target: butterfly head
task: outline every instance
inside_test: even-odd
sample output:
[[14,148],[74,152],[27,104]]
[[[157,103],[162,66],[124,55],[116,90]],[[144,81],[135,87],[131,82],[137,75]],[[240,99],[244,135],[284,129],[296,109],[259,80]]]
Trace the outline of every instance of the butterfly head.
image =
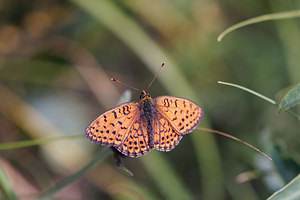
[[148,100],[152,99],[150,94],[145,90],[142,90],[140,97],[141,100]]

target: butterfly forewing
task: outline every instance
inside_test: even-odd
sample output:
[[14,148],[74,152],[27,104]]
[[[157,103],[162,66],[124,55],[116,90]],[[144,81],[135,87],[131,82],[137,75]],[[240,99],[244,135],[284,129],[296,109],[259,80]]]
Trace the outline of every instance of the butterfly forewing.
[[182,137],[181,135],[177,134],[166,118],[165,119],[162,115],[158,114],[153,124],[154,136],[154,146],[157,150],[164,151],[170,151],[175,148],[175,147],[180,141]]
[[139,117],[139,113],[138,102],[129,102],[120,105],[108,111],[101,115],[88,126],[85,131],[85,134],[87,138],[96,143],[108,146],[114,146],[116,147],[122,144],[127,138],[129,130],[133,123]]
[[204,114],[202,109],[196,104],[189,100],[183,98],[168,96],[162,96],[154,99],[155,103],[155,107],[158,112],[166,119],[167,119],[170,124],[177,133],[181,135],[189,133],[195,129],[199,123],[203,115]]
[[150,146],[149,145],[149,136],[146,129],[145,124],[141,121],[140,117],[138,117],[129,130],[128,135],[123,144],[117,147],[116,148],[123,154],[127,156],[134,157],[138,157],[147,153],[151,150]]

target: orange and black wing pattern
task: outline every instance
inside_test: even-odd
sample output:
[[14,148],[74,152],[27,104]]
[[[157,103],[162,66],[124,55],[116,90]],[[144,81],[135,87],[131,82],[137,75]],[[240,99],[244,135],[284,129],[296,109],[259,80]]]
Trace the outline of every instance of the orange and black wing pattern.
[[93,142],[107,146],[112,146],[117,147],[121,145],[127,140],[128,134],[137,118],[139,117],[139,113],[138,102],[129,102],[120,105],[104,113],[97,118],[86,128],[85,133],[86,137]]
[[175,148],[175,147],[180,141],[182,137],[182,136],[176,133],[176,132],[170,124],[168,120],[160,114],[158,114],[153,123],[154,141],[154,148],[161,151],[170,151]]
[[195,103],[187,99],[177,97],[167,96],[161,96],[154,99],[155,103],[155,107],[158,112],[166,119],[173,128],[175,132],[179,134],[179,135],[183,135],[189,133],[195,129],[199,123],[204,113],[202,109]]
[[146,126],[139,116],[133,123],[129,130],[127,138],[125,140],[120,146],[116,147],[121,153],[127,156],[134,157],[136,158],[145,154],[152,150],[149,145],[149,135],[147,132]]

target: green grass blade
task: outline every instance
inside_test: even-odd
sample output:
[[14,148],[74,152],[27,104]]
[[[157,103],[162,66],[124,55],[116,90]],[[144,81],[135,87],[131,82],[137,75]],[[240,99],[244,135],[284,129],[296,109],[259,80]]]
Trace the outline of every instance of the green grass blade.
[[83,136],[81,133],[80,135],[64,136],[55,137],[49,138],[43,138],[30,140],[14,142],[6,143],[1,143],[0,146],[0,150],[5,150],[21,148],[26,147],[32,146],[39,145],[52,142],[69,139],[84,137]]
[[[256,96],[263,99],[272,104],[278,106],[278,104],[274,100],[267,97],[250,89],[247,88],[236,84],[220,81],[217,82],[220,84],[226,85],[238,88],[248,92],[255,95]],[[286,110],[286,112],[287,112],[295,117],[299,120],[300,120],[300,116],[294,112],[289,110]]]
[[117,166],[118,170],[120,170],[124,175],[129,176],[133,176],[134,175],[133,172],[132,172],[127,168],[124,166]]
[[299,200],[300,198],[300,173],[298,176],[291,181],[281,189],[273,194],[273,195],[268,198],[267,200]]
[[256,96],[265,100],[271,103],[272,104],[276,105],[276,102],[273,100],[263,95],[252,90],[242,86],[236,84],[220,81],[217,82],[220,84],[227,85],[241,89],[255,95]]
[[85,166],[77,172],[66,178],[57,184],[52,188],[47,191],[42,195],[38,198],[41,199],[52,199],[55,194],[62,189],[75,181],[85,174],[86,172],[92,168],[97,165],[107,157],[111,151],[109,148],[104,148]]
[[18,199],[16,195],[13,190],[13,188],[5,172],[1,166],[0,167],[0,185],[5,193],[8,199],[12,200],[16,200]]
[[224,38],[224,36],[233,31],[237,29],[248,25],[266,21],[275,20],[286,19],[291,18],[300,17],[300,10],[293,10],[295,11],[291,11],[276,13],[263,15],[246,20],[242,22],[236,24],[228,28],[218,36],[217,41],[221,42],[220,41]]
[[279,105],[279,112],[287,110],[296,105],[300,103],[300,84],[297,85],[287,92],[288,93],[284,96]]

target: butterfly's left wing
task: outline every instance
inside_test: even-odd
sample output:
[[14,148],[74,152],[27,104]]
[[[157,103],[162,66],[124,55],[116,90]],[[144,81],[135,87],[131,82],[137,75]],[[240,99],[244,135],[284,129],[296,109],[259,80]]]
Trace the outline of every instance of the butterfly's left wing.
[[177,97],[169,96],[161,96],[154,99],[154,101],[155,107],[159,114],[161,114],[170,124],[174,130],[174,131],[180,135],[183,135],[189,133],[195,129],[199,123],[204,113],[202,109],[195,103],[187,99]]
[[153,122],[154,143],[154,148],[161,151],[170,151],[175,148],[175,147],[180,141],[182,137],[181,135],[177,134],[169,122],[165,117],[158,113],[157,114]]

